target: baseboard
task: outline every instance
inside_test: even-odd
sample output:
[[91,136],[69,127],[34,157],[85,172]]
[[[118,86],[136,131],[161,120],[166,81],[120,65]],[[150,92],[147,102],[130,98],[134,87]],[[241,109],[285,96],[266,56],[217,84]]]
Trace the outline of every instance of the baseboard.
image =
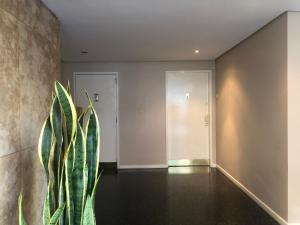
[[118,169],[155,169],[168,168],[168,165],[162,164],[155,164],[153,165],[119,165]]
[[209,166],[212,168],[216,168],[217,166],[217,165],[213,163]]
[[233,182],[236,185],[246,194],[253,200],[263,209],[279,223],[279,224],[284,225],[288,225],[288,222],[286,221],[274,211],[265,203],[261,200],[254,194],[238,181],[232,176],[224,169],[221,166],[217,165],[216,164],[217,169]]
[[102,169],[117,169],[117,162],[100,162],[99,166],[101,170]]

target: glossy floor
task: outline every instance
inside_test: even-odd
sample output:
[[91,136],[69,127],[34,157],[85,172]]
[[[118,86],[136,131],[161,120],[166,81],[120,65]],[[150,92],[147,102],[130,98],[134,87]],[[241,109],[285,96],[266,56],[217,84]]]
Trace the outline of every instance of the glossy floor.
[[217,170],[204,167],[187,167],[185,168],[174,168],[155,170],[128,170],[120,171],[115,174],[106,174],[104,175],[98,188],[96,203],[96,212],[97,224],[104,225],[273,225],[278,224],[254,202]]

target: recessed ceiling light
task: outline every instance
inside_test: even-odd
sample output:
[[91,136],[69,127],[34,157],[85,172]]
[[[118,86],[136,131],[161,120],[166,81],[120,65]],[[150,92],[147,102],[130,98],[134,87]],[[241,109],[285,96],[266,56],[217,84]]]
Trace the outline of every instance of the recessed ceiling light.
[[194,54],[199,54],[200,51],[198,50],[193,51],[196,53]]
[[88,54],[88,51],[81,51],[81,54]]

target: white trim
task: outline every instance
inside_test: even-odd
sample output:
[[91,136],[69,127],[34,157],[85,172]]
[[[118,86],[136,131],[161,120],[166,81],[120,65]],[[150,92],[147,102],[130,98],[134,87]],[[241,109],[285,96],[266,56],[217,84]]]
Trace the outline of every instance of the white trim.
[[214,118],[213,111],[213,96],[214,98],[213,91],[213,75],[211,70],[210,70],[206,72],[208,72],[208,80],[209,78],[208,85],[208,92],[209,104],[209,148],[210,166],[213,167],[214,167],[213,156],[213,145],[214,147],[213,140],[213,132],[214,127],[213,118]]
[[243,185],[238,181],[224,169],[221,166],[217,165],[217,169],[222,173],[229,179],[237,186],[246,194],[253,200],[263,209],[279,223],[279,224],[284,225],[288,225],[288,222],[286,221],[274,211],[265,203]]
[[117,168],[122,169],[151,169],[168,168],[168,165],[164,164],[157,164],[155,165],[119,165],[119,167]]
[[73,91],[74,101],[76,105],[76,79],[75,79],[77,75],[101,75],[103,76],[108,75],[114,75],[117,81],[116,86],[116,115],[117,119],[116,132],[116,142],[117,140],[116,147],[116,155],[117,167],[119,168],[120,155],[119,152],[119,76],[118,72],[74,72],[73,75]]
[[214,163],[211,163],[210,166],[212,168],[216,168],[218,166]]
[[[213,162],[213,153],[214,155],[213,146],[213,140],[214,142],[213,135],[213,130],[214,126],[213,119],[214,115],[213,114],[213,77],[212,70],[185,70],[181,72],[205,72],[208,73],[208,90],[209,110],[209,163],[210,167],[215,167],[215,165]],[[173,72],[179,72],[181,71],[166,71],[165,74],[165,97],[166,117],[167,115],[167,104],[166,100],[167,92],[167,74]],[[168,165],[169,155],[167,139],[167,126],[168,128],[167,121],[167,117],[166,118],[166,127],[165,131],[166,143],[166,165]]]

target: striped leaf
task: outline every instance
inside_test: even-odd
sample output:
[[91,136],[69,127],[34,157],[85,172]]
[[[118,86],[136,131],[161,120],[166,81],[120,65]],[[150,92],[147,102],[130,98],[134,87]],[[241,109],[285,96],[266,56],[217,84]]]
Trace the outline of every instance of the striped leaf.
[[85,92],[87,99],[89,103],[89,106],[92,107],[93,107],[93,103],[90,97],[89,96],[88,92],[87,91],[86,89]]
[[87,108],[85,108],[83,112],[79,115],[78,120],[78,121],[81,126],[82,127],[83,127],[84,117],[88,114],[91,109],[91,108],[90,104]]
[[[65,205],[66,201],[65,184],[65,177],[63,176],[61,176],[59,192],[59,207],[60,207],[64,205]],[[65,225],[65,213],[62,213],[62,214],[59,220],[59,225]],[[63,168],[64,170],[64,166],[63,164]]]
[[83,221],[83,225],[96,225],[95,220],[94,211],[91,198],[92,197],[88,196],[86,202],[85,208],[84,210]]
[[73,138],[76,131],[77,121],[77,117],[76,110],[71,97],[68,93],[66,89],[57,81],[55,83],[55,92],[58,97],[59,102],[61,107],[64,114],[65,121],[66,125],[68,141],[70,143],[72,138]]
[[92,203],[93,207],[95,203],[95,201],[96,193],[99,182],[103,171],[103,169],[98,176],[94,186],[93,189],[91,197]]
[[62,124],[61,111],[59,101],[57,97],[55,97],[52,103],[51,109],[50,111],[50,115],[51,125],[53,129],[56,138],[56,142],[59,144],[63,143],[62,142]]
[[48,166],[50,153],[51,149],[52,139],[52,129],[50,119],[50,117],[48,117],[44,123],[42,129],[39,139],[38,150],[39,156],[41,163],[44,168],[47,178],[48,182],[49,180],[49,171]]
[[[46,120],[43,125],[39,140],[39,157],[46,174],[48,185],[47,194],[45,198],[43,213],[43,225],[96,225],[95,213],[94,212],[95,194],[101,175],[98,174],[99,167],[100,145],[100,128],[97,115],[88,94],[86,94],[89,102],[88,106],[77,120],[76,110],[71,97],[69,82],[66,90],[59,82],[55,82],[55,93],[52,94],[52,103],[49,117]],[[19,225],[27,225],[24,219],[22,208],[22,195],[19,196]],[[88,115],[84,134],[82,127],[83,120]]]
[[55,192],[56,196],[58,196],[60,180],[61,163],[62,145],[63,140],[62,135],[62,118],[61,111],[58,99],[59,98],[55,97],[52,104],[50,114],[50,118],[52,129],[54,133],[56,141],[53,163],[54,171],[55,187]]
[[18,207],[19,213],[18,211],[19,215],[19,225],[27,225],[27,223],[26,223],[23,211],[23,197],[22,193],[20,193],[18,201]]
[[52,143],[52,144],[49,157],[48,167],[49,173],[48,188],[50,213],[53,214],[55,210],[57,203],[56,205],[56,201],[58,190],[57,188],[57,193],[55,189],[56,183],[55,173],[56,171],[54,163],[55,155],[55,151],[56,143],[55,138]]
[[88,179],[88,168],[87,163],[84,168],[84,179],[85,177],[84,182],[84,195],[85,193],[84,197],[84,201],[86,201],[87,193]]
[[66,219],[67,219],[69,225],[73,225],[74,223],[74,213],[73,194],[72,175],[74,163],[74,149],[73,142],[71,142],[69,146],[68,152],[67,155],[67,159],[65,162],[65,182],[66,194],[67,212],[66,216],[67,215]]
[[61,205],[55,212],[52,216],[50,220],[49,225],[57,225],[58,222],[63,213],[65,206],[66,205]]
[[86,90],[85,89],[85,94],[87,98],[88,102],[88,105],[83,111],[78,118],[78,120],[81,126],[83,127],[84,117],[89,114],[93,107],[93,104]]
[[97,178],[99,166],[100,148],[100,129],[97,115],[93,107],[92,109],[87,122],[86,133],[86,148],[88,171],[88,183],[87,192],[90,196],[91,194]]
[[78,122],[77,127],[75,146],[75,158],[73,172],[72,176],[73,176],[72,182],[73,186],[73,190],[74,212],[75,216],[74,220],[74,224],[76,225],[80,225],[82,222],[82,217],[84,205],[85,197],[85,181],[87,178],[85,175],[86,156],[85,141],[85,137],[82,129],[79,123]]
[[71,89],[69,79],[67,83],[67,88],[66,89],[69,95],[71,95]]
[[50,221],[51,214],[50,209],[50,197],[49,188],[48,188],[46,197],[44,202],[43,215],[43,223],[44,225],[48,225]]

